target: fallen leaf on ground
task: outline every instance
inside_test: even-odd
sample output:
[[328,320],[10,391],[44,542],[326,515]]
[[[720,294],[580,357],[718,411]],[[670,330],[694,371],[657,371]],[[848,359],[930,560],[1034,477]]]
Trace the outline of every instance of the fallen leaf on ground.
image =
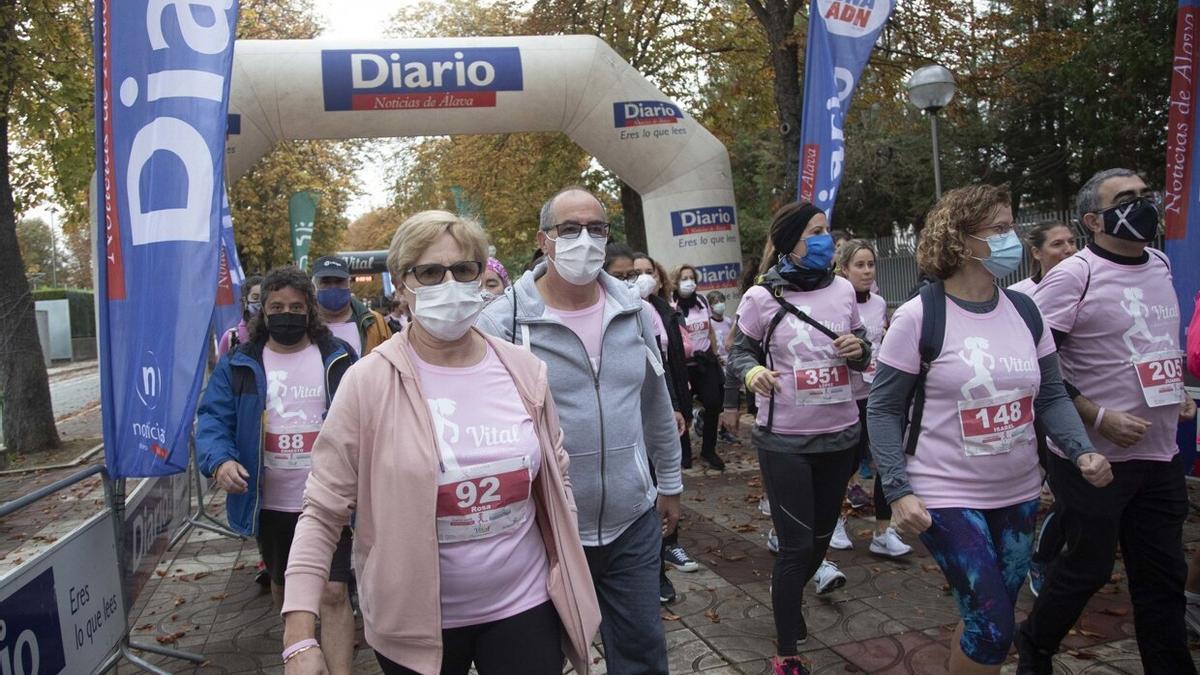
[[1123,617],[1128,615],[1130,611],[1128,607],[1109,607],[1101,610],[1102,614],[1119,617]]
[[712,609],[705,610],[704,616],[710,620],[713,624],[720,623],[720,614],[716,610]]
[[176,597],[174,600],[174,606],[178,606],[185,603],[186,599],[182,597]]
[[1086,637],[1095,638],[1102,638],[1103,636],[1102,634],[1092,631],[1084,629],[1080,629],[1079,634]]
[[677,621],[681,620],[681,616],[675,614],[667,610],[663,610],[661,618],[666,621]]
[[173,644],[186,635],[186,631],[177,631],[168,635],[161,635],[156,637],[156,641],[161,644]]
[[147,631],[153,629],[153,623],[147,623],[140,626],[138,626],[136,630],[141,631]]
[[235,571],[243,569],[247,566],[245,562],[239,562],[231,569],[235,570]]
[[210,596],[210,599],[219,601],[225,599],[229,594],[225,592],[221,592]]
[[732,529],[737,532],[744,533],[752,533],[757,532],[758,528],[752,524],[743,524],[732,527]]
[[194,580],[198,580],[210,575],[209,574],[211,573],[202,571],[194,574],[192,578]]

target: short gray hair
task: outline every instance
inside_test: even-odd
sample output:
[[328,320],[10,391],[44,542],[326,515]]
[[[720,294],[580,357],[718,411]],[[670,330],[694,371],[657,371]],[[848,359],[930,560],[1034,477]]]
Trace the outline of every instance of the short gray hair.
[[1134,171],[1123,168],[1113,168],[1097,172],[1079,189],[1076,199],[1077,216],[1082,227],[1084,215],[1088,213],[1096,213],[1103,209],[1099,192],[1102,184],[1109,179],[1113,178],[1134,177],[1140,176]]
[[581,192],[593,197],[599,203],[607,218],[606,210],[602,202],[586,188],[578,185],[571,185],[560,190],[550,197],[541,207],[539,219],[539,230],[544,231],[550,231],[556,224],[553,210],[554,204],[558,198],[566,194],[574,192]]

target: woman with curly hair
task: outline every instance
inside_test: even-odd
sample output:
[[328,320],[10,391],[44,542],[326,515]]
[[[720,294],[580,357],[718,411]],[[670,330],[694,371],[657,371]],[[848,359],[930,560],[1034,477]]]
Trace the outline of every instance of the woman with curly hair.
[[[919,534],[948,580],[962,616],[951,649],[951,673],[997,673],[1014,639],[1016,597],[1029,565],[1041,481],[1034,428],[1035,420],[1074,461],[1086,479],[1099,487],[1112,479],[1106,459],[1096,453],[1065,390],[1053,340],[1034,304],[1023,294],[1000,289],[995,281],[1017,269],[1023,250],[1014,228],[1009,193],[1002,187],[978,185],[947,191],[929,213],[917,251],[918,266],[934,281],[896,311],[877,357],[877,371],[869,398],[867,416],[872,450],[897,531]],[[928,332],[943,335],[940,344]]]

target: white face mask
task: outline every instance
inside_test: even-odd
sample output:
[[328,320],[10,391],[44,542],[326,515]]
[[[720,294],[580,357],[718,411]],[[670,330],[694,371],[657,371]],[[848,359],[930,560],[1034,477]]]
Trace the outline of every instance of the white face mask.
[[650,274],[644,273],[635,278],[635,287],[640,297],[644,299],[648,297],[657,290],[658,284],[654,276]]
[[712,313],[719,316],[723,316],[725,311],[725,302],[719,302],[712,305],[711,308]]
[[606,238],[597,239],[586,233],[581,232],[579,236],[573,239],[546,237],[555,243],[555,253],[551,261],[561,277],[573,285],[584,286],[594,281],[602,269],[605,258],[605,248]]
[[686,279],[679,282],[679,295],[682,297],[691,297],[694,293],[696,289],[696,281],[692,279]]
[[415,294],[415,305],[412,312],[413,318],[422,328],[436,339],[447,342],[451,342],[460,338],[467,333],[484,307],[484,299],[478,282],[461,282],[451,281],[432,286],[420,286],[408,289]]

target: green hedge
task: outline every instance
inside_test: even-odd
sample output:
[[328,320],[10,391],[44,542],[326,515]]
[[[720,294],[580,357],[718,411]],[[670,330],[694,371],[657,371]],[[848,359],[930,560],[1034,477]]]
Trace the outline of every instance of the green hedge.
[[96,337],[94,296],[92,290],[72,289],[59,289],[42,289],[31,292],[35,301],[68,299],[71,325],[71,338],[77,338]]

